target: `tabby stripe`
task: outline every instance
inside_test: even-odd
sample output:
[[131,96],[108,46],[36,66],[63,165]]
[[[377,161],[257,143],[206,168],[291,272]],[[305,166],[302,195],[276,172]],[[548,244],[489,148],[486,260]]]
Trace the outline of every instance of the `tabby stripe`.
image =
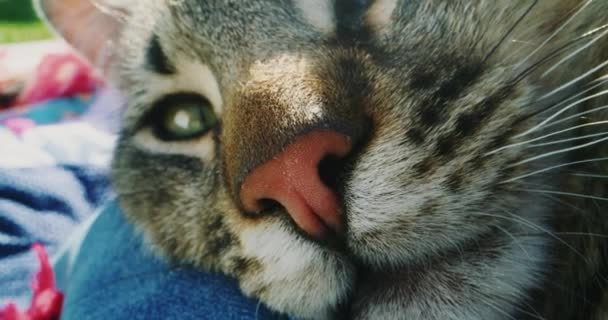
[[[442,124],[444,117],[447,113],[447,107],[455,100],[459,98],[464,90],[472,84],[478,79],[481,73],[481,68],[477,65],[473,63],[467,63],[455,70],[452,76],[447,80],[438,82],[444,69],[449,68],[449,65],[455,65],[459,64],[460,59],[443,59],[446,61],[452,61],[444,68],[441,67],[425,69],[419,68],[412,70],[410,75],[409,90],[416,92],[420,92],[429,98],[423,99],[416,109],[415,112],[419,121],[419,127],[415,129],[420,132],[424,132]],[[450,144],[446,137],[441,143],[441,149],[448,150],[447,146]],[[472,119],[463,118],[463,122],[469,120],[473,121],[476,119]],[[428,64],[434,64],[430,60]]]
[[335,0],[335,6],[334,8],[337,21],[337,36],[340,40],[348,43],[350,42],[365,43],[370,37],[370,30],[362,22],[369,6],[370,5],[367,0]]
[[151,39],[146,53],[146,65],[145,65],[147,69],[162,75],[171,75],[176,73],[176,69],[167,56],[163,50],[159,39],[158,35],[154,34]]
[[444,135],[439,138],[435,146],[435,150],[436,154],[443,157],[451,155],[457,146],[461,144],[464,139],[470,136],[478,131],[486,120],[491,117],[511,91],[512,87],[505,87],[488,97],[475,106],[472,111],[466,112],[458,116],[454,131]]

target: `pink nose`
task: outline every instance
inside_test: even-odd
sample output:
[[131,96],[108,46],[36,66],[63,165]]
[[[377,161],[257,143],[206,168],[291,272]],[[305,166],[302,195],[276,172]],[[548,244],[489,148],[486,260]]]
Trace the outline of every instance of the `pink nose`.
[[328,227],[337,232],[341,231],[343,227],[339,201],[336,193],[323,183],[319,171],[319,163],[327,156],[345,157],[351,150],[352,146],[351,139],[346,135],[330,130],[317,130],[301,136],[270,160],[254,169],[244,180],[241,186],[240,197],[245,210],[252,212],[258,212],[263,210],[263,201],[272,200],[277,202],[284,207],[293,220],[304,232],[316,238],[322,238],[327,231]]

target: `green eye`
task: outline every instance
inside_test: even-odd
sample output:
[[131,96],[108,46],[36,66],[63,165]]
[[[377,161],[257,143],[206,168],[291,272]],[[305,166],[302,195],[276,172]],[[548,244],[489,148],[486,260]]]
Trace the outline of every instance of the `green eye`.
[[155,134],[162,140],[187,140],[202,136],[214,127],[217,123],[217,118],[211,105],[206,99],[200,96],[192,94],[182,94],[169,96],[160,101],[157,105],[155,115],[153,118]]

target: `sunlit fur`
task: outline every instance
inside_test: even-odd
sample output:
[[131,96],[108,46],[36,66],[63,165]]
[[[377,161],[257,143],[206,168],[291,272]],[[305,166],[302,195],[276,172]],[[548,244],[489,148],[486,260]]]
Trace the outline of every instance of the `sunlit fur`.
[[[142,230],[153,248],[174,263],[185,263],[237,277],[245,294],[256,297],[273,309],[302,318],[409,319],[605,319],[608,315],[608,225],[606,200],[607,148],[605,96],[608,52],[608,2],[602,0],[474,1],[315,1],[315,7],[303,9],[306,1],[194,1],[138,0],[116,10],[126,15],[107,27],[120,29],[105,40],[113,58],[107,72],[129,99],[113,167],[114,183],[126,215]],[[339,176],[347,231],[339,245],[329,245],[304,238],[282,210],[254,218],[241,211],[237,197],[243,177],[306,131],[323,126],[338,129],[352,137],[357,147]],[[219,90],[212,102],[222,124],[204,137],[177,144],[153,140],[145,116],[153,104],[171,90],[204,93]],[[81,48],[99,30],[73,25],[70,33],[59,14],[87,0],[42,0],[49,21]],[[146,56],[154,34],[170,66],[151,71]],[[334,10],[317,15],[314,10]]]

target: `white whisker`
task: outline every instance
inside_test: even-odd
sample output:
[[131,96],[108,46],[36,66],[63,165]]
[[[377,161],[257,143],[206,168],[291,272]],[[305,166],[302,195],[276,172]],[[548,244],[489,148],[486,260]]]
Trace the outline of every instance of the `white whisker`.
[[582,103],[596,98],[604,95],[608,94],[608,89],[578,100],[572,103],[561,109],[540,123],[528,130],[523,133],[517,135],[513,138],[519,138],[529,134],[541,128],[554,119],[558,116],[572,108]]
[[549,152],[533,157],[520,161],[510,166],[511,167],[517,166],[537,160],[556,155],[588,147],[602,142],[608,140],[608,136],[604,138],[598,139],[584,144],[571,147]]
[[[608,76],[604,76],[589,82],[590,86],[584,90],[556,104],[543,112],[548,111],[574,101],[580,97],[608,83]],[[552,126],[556,123],[560,123],[568,119],[570,119],[574,116],[570,116],[561,120],[556,121],[547,125],[546,127]]]
[[581,214],[586,214],[586,211],[567,202],[562,200],[557,197],[553,195],[546,194],[542,194],[539,196],[541,196],[548,199],[552,201],[554,201],[564,206],[567,206],[571,208]]
[[602,234],[593,233],[581,232],[556,232],[556,234],[570,236],[585,236],[603,238],[608,238],[608,235]]
[[549,167],[539,170],[522,175],[500,182],[500,184],[510,183],[515,181],[535,175],[550,171],[556,169],[568,166],[585,163],[600,161],[607,161],[608,157],[603,157],[605,158],[597,158],[585,160],[571,162],[553,166]]
[[519,240],[512,234],[507,230],[506,229],[501,227],[498,225],[492,225],[512,239],[515,244],[521,249],[531,262],[533,260],[532,256],[529,253],[524,247],[521,243],[521,241]]
[[529,148],[540,147],[550,145],[574,141],[585,139],[600,136],[604,136],[608,135],[608,132],[600,132],[602,133],[598,133],[580,136],[565,139],[557,140],[549,142],[534,144],[532,144],[525,147]]
[[592,74],[608,65],[608,60],[606,60],[582,75],[572,80],[544,95],[539,98],[540,99],[545,99],[556,94],[557,93],[569,87]]
[[544,41],[535,49],[529,54],[525,57],[522,60],[518,65],[518,68],[527,61],[539,51],[548,43],[554,38],[582,12],[594,0],[589,0],[580,6],[581,7],[566,21],[554,32]]
[[573,173],[572,176],[586,177],[593,178],[608,178],[608,175],[593,174],[581,173]]
[[608,124],[608,120],[604,121],[598,121],[584,124],[564,129],[554,132],[538,137],[524,141],[511,144],[498,148],[485,154],[484,156],[488,156],[496,153],[500,151],[514,147],[525,145],[533,142],[545,139],[549,137],[586,127],[600,125],[604,124]]
[[607,34],[608,34],[608,30],[606,30],[591,40],[586,44],[582,46],[556,63],[556,64],[543,73],[541,77],[545,77],[549,74],[555,70],[564,63],[580,53],[590,47],[595,43],[602,38]]
[[603,201],[608,201],[608,198],[598,196],[588,195],[576,193],[567,192],[552,190],[529,189],[528,189],[516,189],[514,190],[526,191],[524,192],[543,193],[552,194],[565,196],[569,196],[582,198],[587,199]]
[[586,260],[585,256],[583,255],[571,245],[551,231],[518,215],[514,214],[503,208],[500,210],[511,217],[509,217],[502,215],[489,214],[479,213],[477,214],[503,219],[514,222],[519,223],[523,225],[544,233],[566,246],[576,254],[580,256],[585,262]]
[[587,32],[582,35],[582,37],[587,37],[585,36],[591,35],[604,29],[608,29],[608,24],[606,24],[601,26],[600,26]]
[[[608,77],[604,76],[589,82],[590,86],[579,93],[575,94],[568,98],[558,103],[543,111],[544,112],[554,109],[571,102],[588,93],[599,87],[600,87],[608,83]],[[560,120],[547,125],[548,126],[564,121],[564,119]],[[567,119],[571,117],[565,118]],[[592,83],[597,82],[594,84]]]
[[516,320],[516,318],[515,318],[506,311],[501,309],[501,308],[494,303],[489,301],[489,300],[484,299],[480,299],[479,301],[488,306],[499,313],[509,318],[510,319]]
[[608,105],[607,105],[595,108],[582,112],[576,114],[549,124],[545,127],[545,129],[551,127],[555,125],[578,117],[582,117],[588,114],[606,109],[608,109]]

